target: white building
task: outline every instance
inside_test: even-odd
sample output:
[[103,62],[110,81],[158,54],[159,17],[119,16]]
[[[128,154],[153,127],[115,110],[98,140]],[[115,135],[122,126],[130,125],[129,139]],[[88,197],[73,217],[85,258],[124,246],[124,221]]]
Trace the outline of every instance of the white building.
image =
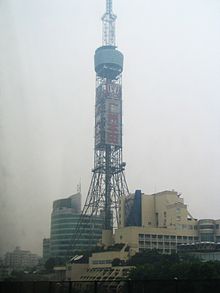
[[37,265],[38,265],[40,257],[38,255],[34,254],[33,255],[30,251],[24,250],[22,250],[18,247],[17,246],[13,252],[7,252],[5,255],[4,260],[4,264],[11,269],[16,270],[21,270],[31,268],[36,266]]

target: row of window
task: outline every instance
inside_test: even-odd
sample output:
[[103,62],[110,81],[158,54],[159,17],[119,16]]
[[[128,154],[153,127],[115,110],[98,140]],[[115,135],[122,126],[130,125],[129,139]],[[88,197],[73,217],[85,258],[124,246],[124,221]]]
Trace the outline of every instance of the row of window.
[[[167,249],[169,248],[165,249],[166,248],[162,249],[158,249],[158,252],[161,253],[169,254],[173,252],[176,252],[176,248],[174,249]],[[142,252],[146,250],[146,248],[139,248],[139,251]]]
[[93,259],[92,264],[111,264],[112,262],[112,260],[94,260]]
[[[73,233],[67,233],[69,234],[65,233],[67,234],[53,234],[51,240],[51,241],[56,240],[68,240],[72,238],[73,237]],[[80,235],[80,239],[90,239],[92,234],[92,237],[99,238],[101,237],[101,231],[98,231],[98,233],[89,234],[85,233],[87,234],[82,234]]]
[[[70,241],[53,241],[51,245],[51,250],[58,249],[60,248],[65,249],[71,245]],[[81,239],[77,242],[77,246],[85,245],[96,244],[99,239],[95,238],[93,239],[81,240]]]
[[[51,222],[55,224],[60,223],[78,223],[80,219],[80,217],[69,217],[65,218],[61,217],[62,218],[54,218],[56,219],[52,218],[51,221]],[[103,223],[103,219],[96,219],[93,221],[96,225],[97,224],[101,225]],[[92,222],[91,220],[89,221],[85,220],[87,221],[84,221],[84,224],[88,224],[87,225],[91,223]]]
[[177,241],[182,239],[185,240],[193,240],[197,241],[198,239],[198,237],[196,236],[183,236],[169,235],[153,234],[139,234],[139,240],[146,239],[156,239],[173,240],[177,240]]
[[[67,214],[62,213],[60,214],[52,214],[51,218],[54,222],[55,219],[78,219],[80,218],[80,214],[67,213]],[[95,221],[99,221],[101,222],[103,221],[103,217],[99,216],[93,216],[93,219],[95,219]],[[89,216],[87,216],[83,218],[83,221],[86,222],[91,222],[91,217]]]
[[77,218],[69,218],[65,219],[54,219],[56,220],[52,219],[51,223],[54,224],[63,224],[68,223],[66,224],[71,223],[78,223],[79,221],[79,219]]
[[[65,234],[69,234],[72,230],[72,234],[73,232],[75,227],[71,227],[69,228],[61,228],[63,229],[57,228],[52,228],[51,231],[51,236],[55,234],[61,235]],[[85,229],[81,230],[80,229],[81,233],[85,234],[83,233],[87,233],[91,235],[91,234],[95,232],[96,233],[101,233],[101,229],[100,228],[98,229],[93,229],[95,230],[91,229],[93,230],[89,229]],[[92,233],[91,232],[92,230]]]
[[[101,237],[101,235],[99,234],[95,234],[91,235],[87,235],[81,236],[80,235],[79,242],[85,242],[91,239],[96,239],[96,243]],[[58,239],[54,237],[55,238],[51,239],[51,245],[58,243],[69,244],[69,242],[70,242],[72,238],[73,240],[72,236],[70,236],[63,239]]]
[[[64,224],[62,223],[52,223],[51,226],[52,230],[54,227],[54,229],[58,228],[57,229],[67,228],[69,227],[72,228],[70,227],[74,228],[77,227],[77,222],[72,222],[68,221],[70,222]],[[102,229],[103,225],[98,223],[99,224],[95,223],[94,224],[80,225],[80,229],[82,229],[86,228],[91,229],[97,228],[98,229]]]
[[149,241],[157,243],[158,242],[163,242],[186,243],[190,243],[198,241],[198,237],[196,236],[182,236],[170,235],[166,235],[148,234],[139,234],[139,241]]
[[147,246],[151,247],[152,246],[156,247],[163,246],[161,247],[165,246],[169,246],[168,247],[172,246],[174,247],[178,244],[175,242],[157,242],[143,241],[139,241],[139,246]]

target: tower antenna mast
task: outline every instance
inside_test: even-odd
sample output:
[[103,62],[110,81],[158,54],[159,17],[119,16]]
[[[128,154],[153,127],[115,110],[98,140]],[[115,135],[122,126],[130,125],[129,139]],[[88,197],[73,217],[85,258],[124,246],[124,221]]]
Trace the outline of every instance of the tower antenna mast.
[[103,24],[103,46],[107,46],[112,45],[110,46],[115,46],[116,41],[115,34],[115,24],[117,16],[113,13],[112,2],[112,0],[106,0],[106,11],[102,18]]
[[[96,78],[95,129],[94,156],[94,167],[92,170],[92,178],[80,220],[77,225],[77,227],[73,232],[73,238],[70,246],[69,255],[78,250],[83,250],[79,244],[80,242],[86,244],[83,249],[88,249],[97,245],[101,238],[104,245],[111,244],[111,239],[113,239],[113,232],[115,228],[120,227],[121,223],[119,212],[119,202],[121,198],[129,194],[124,172],[126,164],[123,160],[122,153],[122,82],[123,60],[123,55],[120,51],[116,49],[115,27],[116,15],[113,14],[112,5],[112,0],[106,0],[106,11],[102,18],[103,26],[103,41],[102,46],[96,49],[94,59]],[[82,229],[89,225],[89,233],[85,233]]]

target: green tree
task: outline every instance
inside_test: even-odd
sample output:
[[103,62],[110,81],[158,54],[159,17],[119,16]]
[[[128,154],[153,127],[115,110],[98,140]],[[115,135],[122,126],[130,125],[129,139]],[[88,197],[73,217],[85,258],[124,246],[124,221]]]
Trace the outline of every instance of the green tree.
[[220,261],[210,262],[203,262],[198,259],[194,257],[188,256],[181,257],[177,254],[165,255],[159,254],[157,251],[153,250],[151,251],[144,251],[143,253],[139,253],[132,257],[129,264],[136,267],[130,274],[130,278],[134,280],[158,280],[175,279],[173,278],[182,279],[220,279]]

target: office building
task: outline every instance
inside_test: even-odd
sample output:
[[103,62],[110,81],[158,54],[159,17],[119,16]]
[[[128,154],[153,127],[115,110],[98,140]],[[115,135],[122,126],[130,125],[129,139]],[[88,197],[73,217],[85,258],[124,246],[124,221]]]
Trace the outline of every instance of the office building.
[[[50,248],[50,256],[54,258],[58,258],[67,259],[72,257],[73,253],[71,249],[75,234],[79,225],[81,217],[81,195],[82,194],[78,193],[73,195],[66,198],[54,201],[53,206],[53,210],[51,216],[51,225]],[[78,239],[77,244],[75,248],[76,251],[84,251],[88,250],[88,247],[92,247],[96,246],[98,242],[101,238],[103,222],[102,216],[93,216],[93,227],[91,227],[91,221],[89,216],[84,218],[83,226],[82,224],[81,228],[81,232]]]

